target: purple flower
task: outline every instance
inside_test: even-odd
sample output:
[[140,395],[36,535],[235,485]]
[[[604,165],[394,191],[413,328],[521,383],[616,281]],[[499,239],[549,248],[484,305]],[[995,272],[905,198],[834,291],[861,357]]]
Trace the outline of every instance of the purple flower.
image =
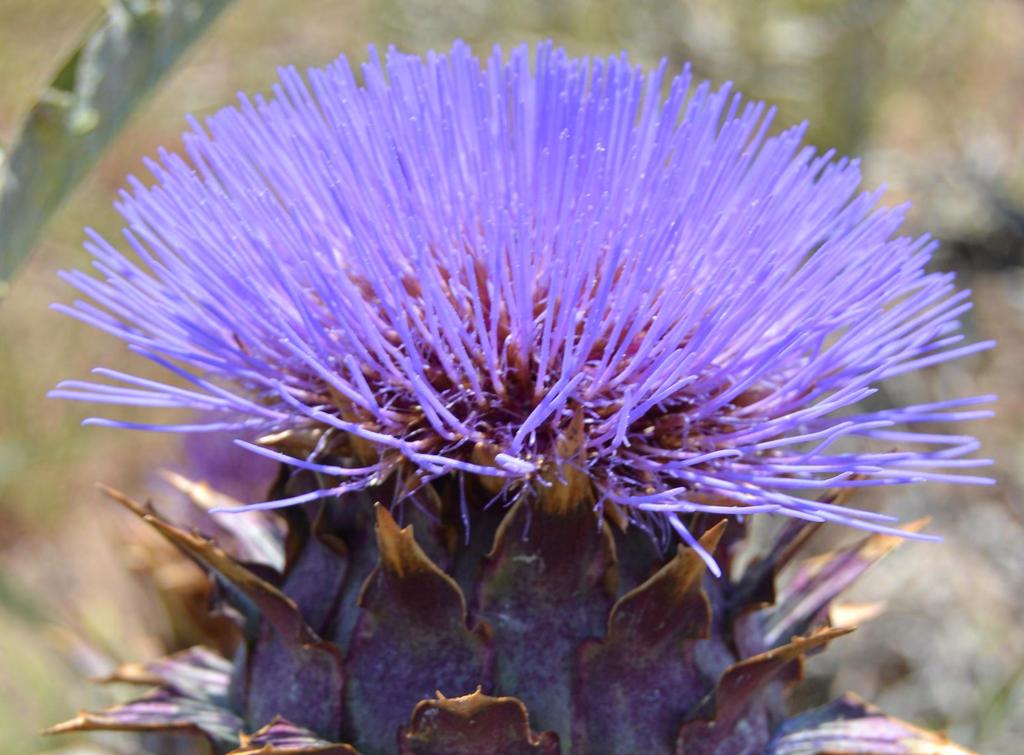
[[[417,470],[419,481],[459,472],[501,478],[509,491],[546,484],[573,468],[591,479],[598,506],[612,501],[649,526],[674,529],[692,543],[681,515],[771,513],[889,532],[887,517],[812,499],[822,489],[937,481],[986,483],[964,471],[988,462],[966,457],[978,447],[973,437],[940,433],[927,425],[986,416],[984,396],[886,409],[858,409],[885,379],[985,349],[990,343],[964,344],[956,319],[970,307],[967,291],[956,291],[951,273],[926,273],[935,242],[897,235],[906,208],[879,207],[880,192],[861,193],[858,163],[802,145],[804,125],[767,136],[773,110],[692,79],[688,69],[665,85],[665,64],[648,73],[621,58],[575,59],[551,45],[516,49],[507,60],[496,50],[483,66],[458,42],[447,55],[408,56],[393,51],[360,67],[361,84],[345,59],[302,77],[285,68],[271,99],[245,97],[184,134],[186,158],[166,152],[147,164],[155,185],[132,179],[119,204],[131,256],[90,231],[87,245],[100,279],[75,270],[64,277],[91,300],[57,308],[113,334],[190,386],[186,388],[99,368],[115,384],[72,381],[60,385],[54,396],[110,403],[200,410],[204,424],[154,426],[95,419],[90,424],[182,431],[229,430],[241,438],[290,430],[315,440],[301,460],[269,446],[240,441],[247,449],[333,478],[321,491],[257,506],[281,506],[368,485],[398,469]],[[338,444],[350,441],[374,454],[357,469],[330,463]]]

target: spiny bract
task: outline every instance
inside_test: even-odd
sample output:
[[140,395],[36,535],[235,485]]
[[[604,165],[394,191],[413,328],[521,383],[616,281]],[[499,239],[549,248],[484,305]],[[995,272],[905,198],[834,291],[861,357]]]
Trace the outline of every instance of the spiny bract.
[[[403,529],[373,497],[391,498],[397,477],[382,486],[287,510],[288,542],[264,512],[210,519],[209,508],[235,504],[205,485],[171,477],[196,507],[190,523],[215,539],[181,529],[117,492],[110,495],[141,516],[212,576],[215,610],[235,618],[242,642],[231,662],[200,646],[145,664],[127,664],[109,680],[157,687],[139,699],[96,713],[82,713],[51,732],[109,729],[193,734],[218,754],[327,753],[346,755],[810,755],[821,753],[966,753],[942,737],[891,718],[850,695],[791,718],[787,716],[787,696],[802,674],[804,657],[850,630],[835,597],[899,542],[899,537],[877,534],[833,553],[798,562],[793,557],[819,525],[793,520],[769,542],[767,551],[741,571],[733,558],[748,546],[737,524],[700,515],[688,521],[727,573],[713,578],[694,548],[660,547],[641,529],[594,511],[592,494],[524,497],[510,508],[482,505],[491,495],[472,478],[463,492],[451,477],[406,495],[395,513],[409,524]],[[283,473],[272,494],[297,495],[319,485],[311,472]],[[775,574],[788,564],[790,575],[777,588]],[[154,752],[180,752],[149,739]],[[468,516],[460,513],[460,495],[469,499]]]
[[[517,754],[960,752],[945,739],[886,717],[853,697],[787,719],[786,699],[807,655],[847,631],[829,609],[834,598],[897,540],[884,517],[847,506],[853,488],[931,480],[986,482],[967,473],[977,441],[919,425],[984,416],[981,396],[891,409],[856,409],[883,379],[985,348],[961,343],[956,318],[970,306],[948,274],[926,273],[932,242],[895,236],[903,211],[877,207],[877,195],[860,194],[857,164],[801,147],[802,127],[767,136],[771,114],[729,92],[634,68],[623,58],[579,61],[548,45],[480,63],[459,43],[446,55],[374,57],[357,79],[344,60],[303,78],[286,69],[271,101],[245,98],[184,135],[189,161],[169,153],[149,164],[156,186],[134,181],[120,202],[133,259],[92,233],[89,246],[103,281],[75,271],[65,277],[92,299],[62,309],[123,339],[190,388],[99,369],[118,384],[69,381],[54,392],[61,397],[191,410],[196,418],[168,429],[230,431],[245,448],[282,463],[268,501],[244,507],[209,488],[172,477],[197,506],[192,533],[115,494],[212,575],[216,609],[236,618],[242,640],[232,662],[200,647],[117,672],[114,680],[157,685],[141,699],[55,727],[188,731],[220,753]],[[793,557],[819,523],[831,520],[877,531],[855,546],[801,565]],[[758,558],[737,558],[748,545],[742,515],[765,513],[790,517]],[[286,541],[269,522],[280,514],[288,522]],[[790,562],[794,572],[776,588],[775,573]],[[210,519],[209,508],[245,513]]]

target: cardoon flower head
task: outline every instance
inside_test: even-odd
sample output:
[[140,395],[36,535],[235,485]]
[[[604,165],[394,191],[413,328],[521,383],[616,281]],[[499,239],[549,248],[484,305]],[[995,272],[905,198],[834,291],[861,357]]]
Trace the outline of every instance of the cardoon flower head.
[[[186,159],[166,152],[149,165],[155,186],[133,179],[120,204],[132,257],[91,233],[89,244],[100,279],[74,271],[65,277],[91,299],[61,309],[121,338],[170,373],[167,384],[101,368],[109,382],[67,382],[55,392],[63,397],[188,411],[183,424],[159,426],[93,419],[112,426],[233,433],[243,447],[282,463],[268,502],[245,505],[171,474],[215,542],[179,528],[120,494],[113,495],[216,577],[215,600],[238,624],[243,640],[231,662],[202,647],[116,672],[112,679],[158,686],[138,700],[71,720],[54,731],[101,728],[199,732],[216,753],[293,752],[386,755],[568,754],[729,755],[835,752],[958,752],[947,742],[847,697],[790,719],[784,703],[805,656],[849,630],[829,607],[835,597],[896,542],[886,517],[848,507],[843,489],[923,481],[986,482],[970,474],[976,441],[928,425],[985,415],[982,396],[878,410],[861,405],[886,378],[978,351],[990,344],[963,344],[956,320],[970,305],[948,275],[925,272],[934,243],[896,235],[904,213],[860,192],[857,163],[802,146],[803,126],[768,136],[772,112],[683,74],[666,82],[664,65],[647,74],[622,58],[578,60],[547,44],[480,62],[460,43],[446,55],[374,57],[357,78],[344,59],[303,79],[288,68],[270,100],[245,98],[185,134]],[[774,579],[821,521],[874,530],[863,542],[796,566],[790,581]],[[723,519],[760,513],[791,518],[741,570],[742,529]],[[267,509],[289,506],[287,548]],[[204,519],[210,507],[257,511],[252,517]]]
[[[804,125],[768,137],[773,111],[683,73],[667,82],[664,63],[649,73],[621,58],[576,60],[550,45],[516,49],[507,61],[498,50],[482,65],[462,43],[446,54],[417,57],[391,52],[360,67],[361,84],[344,58],[307,78],[285,68],[271,99],[245,97],[184,134],[186,158],[166,152],[148,163],[155,185],[132,178],[119,203],[132,258],[92,232],[87,245],[102,280],[74,271],[64,276],[90,299],[61,309],[122,339],[138,352],[192,385],[188,389],[105,369],[96,372],[117,384],[67,381],[55,395],[110,403],[201,410],[202,422],[141,428],[184,431],[233,430],[252,451],[330,476],[334,484],[261,506],[282,506],[365,487],[398,470],[414,471],[419,484],[450,473],[480,475],[511,492],[586,477],[600,506],[615,504],[648,529],[677,532],[694,545],[680,514],[775,514],[886,531],[886,517],[807,498],[820,490],[924,481],[986,482],[961,470],[986,462],[965,458],[978,444],[970,437],[937,433],[927,424],[982,416],[983,396],[885,409],[856,409],[885,379],[984,349],[989,343],[963,344],[956,318],[969,308],[968,291],[955,291],[952,274],[926,272],[934,241],[897,235],[905,210],[878,206],[879,193],[861,193],[858,163],[802,145]],[[301,459],[244,439],[286,432],[309,439]],[[362,464],[348,468],[322,461],[341,445],[357,449]],[[95,424],[140,428],[128,422],[91,420]]]

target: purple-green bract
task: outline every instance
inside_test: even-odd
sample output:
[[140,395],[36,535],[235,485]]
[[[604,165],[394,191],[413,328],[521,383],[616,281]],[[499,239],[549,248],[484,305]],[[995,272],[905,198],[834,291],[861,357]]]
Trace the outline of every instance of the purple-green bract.
[[[878,410],[855,408],[887,378],[985,349],[990,343],[965,344],[956,319],[971,306],[950,273],[926,272],[934,241],[897,235],[905,210],[880,207],[878,193],[861,193],[858,163],[802,146],[802,125],[769,137],[772,110],[692,79],[689,69],[668,81],[665,64],[647,73],[620,57],[576,60],[548,43],[479,61],[463,43],[444,54],[375,56],[355,73],[344,58],[304,78],[285,68],[271,98],[245,97],[184,134],[186,158],[165,152],[147,164],[156,181],[149,187],[133,177],[119,204],[130,256],[92,232],[88,244],[99,278],[75,271],[64,276],[89,299],[58,308],[116,336],[190,385],[188,389],[100,368],[113,384],[64,382],[54,395],[110,403],[200,410],[204,423],[141,427],[184,431],[231,430],[253,451],[338,479],[321,490],[256,506],[281,506],[365,487],[401,466],[418,469],[423,481],[454,472],[502,478],[506,487],[551,483],[552,470],[579,469],[593,482],[599,504],[614,501],[645,527],[691,538],[680,515],[772,513],[889,532],[886,517],[809,498],[823,489],[937,480],[976,483],[973,437],[937,433],[929,424],[984,416],[983,396]],[[260,434],[302,428],[326,430],[304,460],[246,441]],[[339,435],[359,437],[377,454],[360,468],[333,466],[319,455]],[[582,444],[559,444],[573,429],[582,427]],[[89,422],[131,428],[131,423],[102,419]]]

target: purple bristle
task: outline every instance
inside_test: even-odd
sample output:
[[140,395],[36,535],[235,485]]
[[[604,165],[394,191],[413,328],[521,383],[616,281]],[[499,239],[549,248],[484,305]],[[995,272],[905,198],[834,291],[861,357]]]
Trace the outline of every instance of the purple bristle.
[[[808,498],[822,489],[936,481],[981,484],[973,437],[942,434],[932,425],[987,416],[987,396],[884,409],[856,408],[883,380],[989,348],[990,342],[964,344],[957,320],[971,305],[950,274],[925,271],[936,242],[897,235],[906,209],[879,206],[880,192],[861,193],[858,163],[802,145],[804,125],[767,135],[774,111],[693,79],[688,68],[665,85],[665,64],[647,73],[620,57],[576,60],[552,45],[492,55],[483,65],[459,42],[447,53],[415,57],[392,51],[353,72],[345,58],[303,77],[284,68],[270,98],[246,96],[185,133],[186,158],[166,152],[146,163],[156,182],[149,187],[133,177],[119,204],[132,254],[125,255],[92,231],[86,244],[100,277],[73,270],[63,277],[91,300],[57,308],[126,341],[133,350],[191,384],[185,388],[98,369],[117,385],[69,380],[53,392],[62,398],[199,411],[203,419],[166,427],[96,419],[98,425],[183,431],[233,430],[243,439],[290,429],[330,429],[357,436],[380,450],[380,461],[347,471],[337,487],[297,497],[292,503],[373,484],[399,463],[421,468],[425,479],[447,474],[485,474],[517,485],[567,462],[587,472],[601,500],[623,505],[638,516],[661,516],[689,541],[680,513],[776,513],[891,533],[888,518]],[[584,439],[573,460],[559,458],[558,443],[581,414]],[[339,470],[314,456],[289,463],[329,475]]]

